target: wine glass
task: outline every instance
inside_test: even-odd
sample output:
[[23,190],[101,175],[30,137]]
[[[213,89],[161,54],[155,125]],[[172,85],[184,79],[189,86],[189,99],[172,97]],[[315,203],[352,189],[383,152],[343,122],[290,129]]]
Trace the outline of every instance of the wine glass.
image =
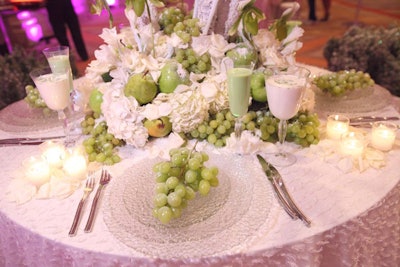
[[[282,146],[285,140],[287,131],[287,120],[288,120],[296,115],[300,107],[301,101],[307,86],[310,73],[309,69],[297,66],[289,66],[285,67],[274,67],[268,70],[271,72],[269,77],[267,76],[265,82],[269,110],[275,117],[279,119],[278,134],[279,142]],[[282,147],[278,147],[280,151],[270,158],[271,164],[278,166],[288,166],[294,164],[296,161],[296,157],[289,153],[282,151]]]
[[235,118],[235,124],[234,128],[235,136],[239,141],[242,131],[242,117],[247,113],[249,104],[250,94],[250,83],[252,72],[253,72],[254,64],[252,63],[248,65],[237,65],[228,60],[224,62],[226,67],[227,75],[228,94],[230,111]]
[[70,72],[70,78],[69,76],[70,83],[70,87],[71,93],[73,90],[73,80],[71,67],[69,57],[69,47],[67,46],[56,46],[52,47],[46,48],[42,51],[46,58],[51,68],[53,73],[57,73],[60,74],[64,73],[68,71]]
[[34,69],[30,72],[30,76],[34,82],[42,98],[45,102],[49,109],[57,111],[58,115],[58,119],[63,123],[63,127],[66,137],[64,142],[67,147],[72,144],[69,134],[69,128],[68,121],[67,117],[65,113],[65,109],[69,107],[71,102],[70,99],[70,69],[63,73],[54,73],[51,68],[47,67]]

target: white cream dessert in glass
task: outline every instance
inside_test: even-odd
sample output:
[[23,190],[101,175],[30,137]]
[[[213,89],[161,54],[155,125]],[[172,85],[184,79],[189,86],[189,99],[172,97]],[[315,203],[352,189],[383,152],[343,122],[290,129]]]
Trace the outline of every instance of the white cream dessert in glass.
[[41,96],[49,108],[57,111],[65,109],[69,105],[70,101],[70,97],[69,90],[70,86],[69,79],[69,72],[63,74],[56,74],[52,73],[39,76],[35,81],[37,87]]
[[[290,66],[283,68],[274,67],[269,71],[271,75],[266,78],[265,84],[267,95],[268,106],[270,111],[275,117],[279,119],[278,132],[279,143],[282,145],[285,141],[287,130],[287,120],[295,116],[299,110],[302,99],[307,86],[309,75],[310,77],[310,71],[304,68],[296,66]],[[270,160],[273,165],[280,166],[289,166],[296,162],[296,157],[288,153],[280,151],[271,156]]]
[[276,76],[272,76],[266,80],[267,94],[268,101],[269,107],[274,116],[282,120],[287,120],[293,117],[297,114],[301,101],[302,96],[305,89],[304,83],[306,83],[305,78],[299,78],[294,75],[278,75]]

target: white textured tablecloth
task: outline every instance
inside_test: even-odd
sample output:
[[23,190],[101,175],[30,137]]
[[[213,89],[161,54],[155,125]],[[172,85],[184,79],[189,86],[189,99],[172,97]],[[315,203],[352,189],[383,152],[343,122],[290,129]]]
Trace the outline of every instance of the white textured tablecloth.
[[[111,234],[103,220],[103,213],[99,212],[94,231],[88,234],[83,232],[84,223],[81,223],[77,236],[72,238],[67,235],[82,191],[78,190],[67,199],[52,199],[34,200],[21,205],[8,201],[7,187],[23,159],[36,152],[37,146],[1,147],[0,206],[0,266],[181,266],[356,266],[400,266],[400,148],[397,144],[392,151],[387,154],[387,165],[380,169],[370,168],[361,173],[356,171],[344,174],[335,166],[325,162],[320,158],[307,155],[307,149],[297,152],[298,162],[294,165],[281,170],[286,184],[294,199],[312,221],[312,226],[308,229],[300,220],[292,221],[274,199],[272,217],[274,222],[269,224],[269,228],[261,227],[259,237],[251,244],[238,253],[206,258],[169,259],[163,260],[148,257],[123,244]],[[110,168],[114,180],[118,178],[125,170],[141,157],[141,153],[134,152],[127,147],[121,154],[131,157]],[[399,115],[392,107],[382,111],[380,115]],[[0,132],[0,139],[13,136],[4,132]],[[45,133],[50,135],[61,130],[57,129]],[[88,214],[85,214],[81,222],[85,222]],[[264,175],[260,169],[259,175]]]

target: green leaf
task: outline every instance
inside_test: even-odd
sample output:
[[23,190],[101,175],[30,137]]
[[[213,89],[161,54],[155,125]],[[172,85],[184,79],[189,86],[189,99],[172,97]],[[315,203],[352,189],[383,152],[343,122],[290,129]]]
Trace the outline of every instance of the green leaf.
[[251,12],[247,12],[244,16],[244,22],[243,20],[245,30],[249,33],[253,35],[256,35],[258,32],[258,21],[253,15]]
[[139,17],[143,14],[145,7],[145,0],[133,0],[133,7],[135,14]]
[[238,28],[242,19],[242,15],[239,16],[239,17],[232,26],[229,30],[228,33],[231,37],[232,36],[237,33]]

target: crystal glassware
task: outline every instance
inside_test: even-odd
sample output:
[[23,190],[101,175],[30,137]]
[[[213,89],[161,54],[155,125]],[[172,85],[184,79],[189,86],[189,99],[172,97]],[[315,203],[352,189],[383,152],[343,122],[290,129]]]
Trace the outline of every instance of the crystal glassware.
[[233,61],[226,61],[225,64],[227,76],[227,81],[229,102],[229,106],[231,112],[235,118],[235,125],[234,129],[236,138],[240,139],[242,131],[242,117],[247,113],[249,104],[250,94],[250,83],[252,72],[253,72],[254,64],[244,65],[238,65],[233,63]]
[[279,119],[278,132],[279,144],[280,142],[279,152],[270,157],[269,159],[272,164],[278,166],[288,166],[294,164],[296,161],[296,157],[288,152],[283,151],[282,146],[285,140],[287,131],[287,120],[295,116],[299,110],[302,98],[306,89],[311,71],[305,68],[297,66],[287,66],[285,67],[272,67],[268,69],[268,73],[266,77],[265,84],[267,93],[268,105],[270,111],[275,117]]
[[54,73],[51,68],[47,67],[35,69],[30,72],[30,76],[34,82],[41,96],[45,102],[49,109],[57,111],[58,115],[58,119],[62,122],[66,138],[65,139],[65,144],[70,146],[71,140],[69,134],[69,129],[68,120],[65,111],[71,104],[70,93],[70,69],[63,73]]

